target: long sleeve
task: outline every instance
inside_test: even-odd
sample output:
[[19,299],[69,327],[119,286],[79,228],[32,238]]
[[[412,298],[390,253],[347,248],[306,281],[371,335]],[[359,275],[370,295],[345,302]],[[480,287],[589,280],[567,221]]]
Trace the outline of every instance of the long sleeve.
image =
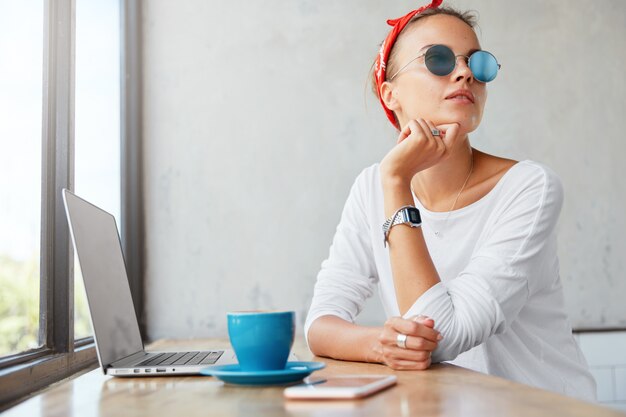
[[352,187],[344,208],[330,249],[328,258],[322,262],[321,269],[317,277],[312,303],[305,323],[304,330],[306,337],[311,324],[322,315],[334,315],[352,323],[362,309],[364,302],[373,294],[373,287],[377,281],[376,270],[373,259],[372,246],[369,237],[369,229],[363,204],[362,191],[359,184],[364,180],[365,170],[356,180]]
[[[424,235],[428,249],[441,280],[418,298],[405,316],[422,314],[432,317],[444,337],[433,354],[433,362],[451,361],[456,365],[587,400],[595,398],[595,383],[582,354],[574,339],[566,311],[559,271],[556,226],[563,201],[563,190],[559,179],[553,171],[541,163],[525,160],[517,163],[506,172],[491,191],[476,202],[452,212],[431,212],[416,198],[415,203],[422,213]],[[353,322],[376,284],[384,312],[379,321],[399,313],[388,249],[382,243],[380,228],[385,219],[383,190],[377,163],[361,172],[350,192],[328,256],[319,272],[312,304],[305,325],[306,333],[315,319],[328,313]]]
[[553,283],[541,273],[545,261],[541,253],[556,243],[555,228],[563,201],[562,186],[557,176],[549,170],[537,170],[532,177],[511,195],[496,215],[496,219],[484,233],[473,253],[468,264],[457,277],[435,285],[417,299],[404,317],[422,314],[434,318],[436,328],[445,336],[433,354],[433,362],[452,360],[462,353],[484,342],[492,335],[502,333],[513,323],[533,292]]

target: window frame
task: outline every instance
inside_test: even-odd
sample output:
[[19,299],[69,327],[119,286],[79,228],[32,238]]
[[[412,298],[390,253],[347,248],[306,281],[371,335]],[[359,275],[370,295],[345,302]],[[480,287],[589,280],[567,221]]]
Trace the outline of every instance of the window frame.
[[146,322],[145,317],[143,279],[145,267],[144,223],[143,186],[143,147],[142,112],[143,106],[141,45],[142,41],[141,8],[141,0],[120,0],[121,46],[121,151],[121,239],[130,287],[142,339],[146,340]]
[[[39,339],[40,347],[0,358],[0,412],[28,398],[54,382],[97,368],[98,364],[93,337],[74,340],[74,282],[73,249],[61,193],[62,188],[74,189],[75,16],[76,0],[44,0],[42,141],[42,190],[40,277],[40,318]],[[120,131],[121,161],[121,233],[131,290],[141,330],[144,335],[142,280],[143,272],[143,231],[141,171],[141,133],[140,0],[119,0],[121,41],[121,127]]]

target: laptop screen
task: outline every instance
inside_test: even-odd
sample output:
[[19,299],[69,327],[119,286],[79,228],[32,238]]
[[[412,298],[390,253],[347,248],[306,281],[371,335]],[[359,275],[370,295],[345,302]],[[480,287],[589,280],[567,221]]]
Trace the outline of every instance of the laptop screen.
[[144,349],[132,299],[119,237],[114,216],[80,198],[65,189],[63,194],[70,227],[84,281],[99,356],[103,367]]

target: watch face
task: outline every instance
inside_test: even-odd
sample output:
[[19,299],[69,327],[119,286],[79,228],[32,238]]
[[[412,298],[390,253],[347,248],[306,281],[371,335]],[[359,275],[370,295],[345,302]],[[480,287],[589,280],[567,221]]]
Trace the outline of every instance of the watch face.
[[412,223],[419,223],[421,220],[419,214],[420,213],[416,210],[409,210],[409,218]]

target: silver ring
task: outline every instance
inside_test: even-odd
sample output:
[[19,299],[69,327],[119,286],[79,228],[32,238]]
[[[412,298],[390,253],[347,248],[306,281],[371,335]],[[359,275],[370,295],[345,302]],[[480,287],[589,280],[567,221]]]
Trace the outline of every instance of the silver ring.
[[396,343],[398,347],[405,349],[406,349],[406,345],[407,335],[403,334],[398,334],[396,339]]
[[441,133],[439,129],[431,129],[431,132],[433,136],[440,136]]

